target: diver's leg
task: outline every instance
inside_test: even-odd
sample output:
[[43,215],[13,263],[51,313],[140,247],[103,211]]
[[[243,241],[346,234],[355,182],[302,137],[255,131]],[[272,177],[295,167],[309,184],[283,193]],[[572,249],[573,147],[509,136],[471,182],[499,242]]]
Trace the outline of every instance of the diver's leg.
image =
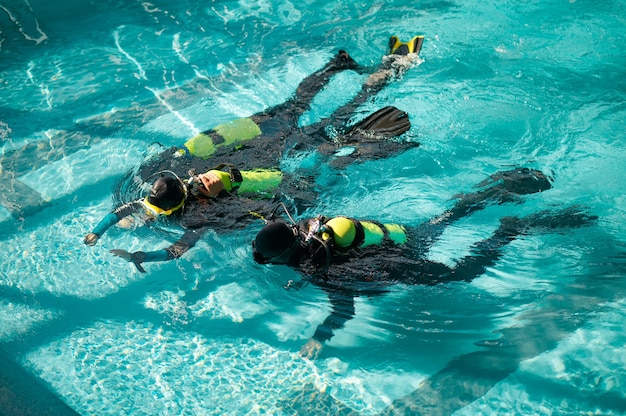
[[[383,57],[383,61],[367,79],[362,86],[360,91],[347,103],[335,110],[332,115],[302,129],[306,136],[313,139],[308,142],[317,146],[319,151],[326,156],[333,156],[330,165],[335,168],[342,168],[357,160],[378,159],[386,157],[417,147],[419,143],[412,141],[401,143],[383,139],[399,136],[409,130],[411,126],[407,113],[392,106],[385,107],[375,112],[359,122],[348,125],[356,109],[387,85],[391,80],[401,75],[418,60],[418,54],[423,42],[423,36],[417,36],[405,43],[399,41],[397,37],[392,37],[390,41],[390,53]],[[336,155],[337,148],[354,145],[353,151],[346,155]],[[362,73],[371,71],[368,69],[360,71]]]
[[335,110],[329,118],[319,122],[319,128],[323,128],[330,124],[337,126],[345,126],[356,110],[360,106],[377,94],[393,80],[398,78],[418,61],[417,53],[409,56],[395,55],[387,55],[383,57],[383,61],[369,77],[365,81],[360,90],[352,100]]
[[457,200],[453,207],[439,215],[413,229],[414,248],[422,258],[434,241],[439,238],[447,226],[460,219],[470,215],[474,212],[484,208],[490,204],[500,204],[510,202],[521,203],[519,196],[545,191],[552,187],[549,179],[542,171],[526,168],[518,168],[510,170],[498,172],[476,186],[485,188],[478,191],[457,196]]
[[299,85],[296,90],[296,94],[293,102],[306,110],[314,98],[328,83],[333,75],[341,71],[349,69],[355,70],[360,66],[353,60],[346,51],[340,50],[323,68],[305,78]]
[[328,84],[333,75],[344,70],[352,69],[356,69],[360,66],[349,55],[346,51],[340,50],[324,67],[306,77],[298,86],[294,97],[286,102],[279,104],[251,117],[258,125],[269,118],[279,115],[295,120],[307,110],[315,96]]
[[484,189],[471,193],[461,194],[456,197],[458,199],[454,206],[428,222],[432,224],[447,225],[457,220],[467,216],[480,209],[484,208],[489,204],[500,204],[508,202],[513,202],[517,203],[521,202],[519,196],[537,193],[550,189],[552,186],[548,177],[542,172],[538,170],[526,168],[516,168],[511,170],[498,172],[492,175],[487,179],[478,184],[477,187],[485,187]]
[[500,226],[491,237],[477,243],[472,247],[471,254],[460,260],[450,275],[444,277],[443,281],[470,281],[484,273],[487,267],[491,267],[499,260],[503,253],[503,248],[519,236],[531,232],[549,232],[553,230],[564,228],[574,228],[591,225],[598,217],[589,215],[576,207],[571,207],[560,211],[543,211],[523,218],[509,217],[502,218]]
[[475,244],[471,250],[471,254],[461,259],[448,276],[442,276],[442,281],[464,281],[468,282],[484,274],[487,268],[492,266],[499,260],[503,253],[503,248],[511,242],[520,234],[517,229],[508,227],[506,217],[500,226],[492,236]]

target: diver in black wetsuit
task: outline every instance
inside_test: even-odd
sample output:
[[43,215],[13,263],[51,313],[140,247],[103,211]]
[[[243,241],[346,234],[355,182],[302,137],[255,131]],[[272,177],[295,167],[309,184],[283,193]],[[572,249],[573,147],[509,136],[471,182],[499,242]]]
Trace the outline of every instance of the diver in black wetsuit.
[[416,142],[403,143],[389,140],[408,131],[411,125],[406,113],[392,106],[385,107],[353,126],[347,127],[349,119],[353,116],[356,109],[415,63],[424,40],[423,36],[416,36],[408,42],[401,42],[394,35],[389,42],[389,54],[383,57],[383,61],[369,76],[358,93],[350,102],[335,110],[332,115],[314,124],[303,127],[299,127],[299,117],[308,110],[313,99],[328,83],[334,74],[346,70],[369,72],[366,68],[360,67],[345,51],[341,51],[320,70],[306,77],[297,87],[295,96],[285,102],[248,117],[240,118],[205,131],[189,140],[180,148],[171,148],[146,162],[139,170],[140,176],[146,181],[155,171],[170,170],[182,177],[192,168],[201,171],[208,166],[216,165],[225,161],[240,169],[269,168],[278,168],[282,158],[289,150],[302,151],[318,149],[328,159],[341,147],[349,146],[354,148],[353,153],[333,158],[332,164],[340,167],[358,160],[382,158],[419,146]]
[[541,212],[524,218],[502,217],[500,226],[491,237],[472,246],[472,254],[462,259],[453,267],[427,260],[426,255],[431,245],[451,223],[493,203],[517,202],[519,195],[535,193],[552,188],[548,178],[540,171],[522,168],[495,174],[479,186],[492,185],[482,190],[459,196],[453,207],[442,214],[414,228],[408,228],[395,224],[384,224],[374,221],[340,217],[331,218],[320,216],[296,222],[290,217],[291,222],[273,219],[274,214],[252,242],[254,260],[258,263],[285,264],[305,275],[307,280],[327,291],[333,309],[331,315],[318,327],[313,336],[300,352],[303,356],[315,358],[325,342],[333,336],[333,331],[343,326],[354,314],[354,296],[384,293],[385,287],[395,283],[431,285],[454,281],[470,281],[479,276],[500,258],[503,248],[520,235],[533,230],[538,231],[566,227],[580,227],[598,218],[586,215],[575,208],[554,212]]
[[[148,223],[157,218],[171,218],[185,229],[183,236],[175,243],[163,250],[130,253],[124,250],[110,250],[113,254],[135,264],[139,271],[144,272],[142,262],[165,261],[180,257],[187,251],[210,229],[220,232],[242,229],[254,219],[249,212],[268,213],[279,200],[293,201],[298,206],[313,202],[315,196],[288,180],[277,169],[288,139],[292,145],[326,144],[326,152],[332,153],[335,145],[330,145],[327,136],[320,136],[331,122],[330,118],[316,124],[311,132],[298,128],[298,117],[307,109],[315,95],[327,84],[333,74],[346,69],[357,69],[358,65],[344,51],[340,51],[325,67],[303,80],[292,100],[247,118],[242,118],[207,131],[187,141],[184,147],[170,149],[140,167],[139,174],[146,182],[154,177],[156,173],[167,172],[168,176],[158,179],[153,185],[150,196],[120,206],[106,216],[84,239],[84,244],[93,245],[112,226],[130,216],[148,217]],[[401,150],[416,147],[418,143],[402,143],[385,140],[405,132],[411,127],[407,114],[393,107],[385,107],[346,130],[336,142],[360,147],[351,155],[335,161],[336,165],[360,158],[387,156]],[[386,56],[383,63],[368,79],[359,94],[352,101],[333,113],[332,121],[341,121],[369,97],[382,89],[390,79],[407,69],[416,58],[423,42],[423,37],[417,36],[404,44],[395,37],[390,38],[390,55]],[[180,180],[196,170],[204,172],[207,166],[221,165],[227,159],[230,175],[243,173],[243,182],[229,177],[223,169],[214,169],[190,181]],[[215,186],[224,181],[224,189],[208,196],[198,184],[206,184],[209,175],[220,176],[220,181]],[[127,199],[122,195],[116,195],[120,201]],[[120,186],[116,191],[120,194],[124,188]],[[258,199],[259,194],[263,194],[266,198]]]
[[147,252],[139,251],[132,253],[119,249],[110,250],[113,254],[135,264],[140,273],[145,271],[141,263],[172,260],[181,256],[198,242],[204,233],[210,229],[220,232],[238,231],[251,223],[255,219],[249,212],[268,213],[279,199],[274,193],[283,179],[282,172],[273,170],[240,171],[232,166],[221,165],[202,174],[194,175],[189,180],[183,180],[171,172],[158,172],[159,176],[154,182],[148,196],[120,206],[103,218],[93,231],[84,236],[85,245],[95,245],[99,238],[113,225],[134,218],[149,224],[160,219],[172,219],[186,230],[181,238],[167,248]]

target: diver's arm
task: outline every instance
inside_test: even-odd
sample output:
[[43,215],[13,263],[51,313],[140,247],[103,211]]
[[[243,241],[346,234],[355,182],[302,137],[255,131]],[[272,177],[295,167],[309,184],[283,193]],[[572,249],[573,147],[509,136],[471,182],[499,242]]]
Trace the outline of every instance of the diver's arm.
[[316,358],[322,348],[323,343],[334,337],[334,331],[343,327],[347,321],[353,318],[355,312],[354,301],[354,296],[350,293],[334,291],[329,291],[328,294],[332,307],[332,312],[317,328],[313,336],[301,350],[300,353],[303,357],[310,358]]
[[[195,245],[209,228],[203,227],[205,228],[186,230],[182,237],[176,242],[165,249],[159,251],[164,251],[168,254],[166,260],[170,260],[175,259],[180,257]],[[163,261],[161,260],[147,260],[150,261]],[[147,255],[150,253],[146,253]]]
[[180,257],[196,244],[208,228],[201,228],[199,229],[187,230],[180,239],[168,247],[163,249],[147,252],[139,251],[131,253],[125,250],[117,249],[109,250],[113,255],[120,257],[127,261],[134,263],[137,268],[140,272],[145,273],[145,269],[141,266],[143,262],[156,262],[173,260]]
[[84,238],[84,243],[87,245],[94,245],[101,236],[111,227],[117,223],[123,218],[129,215],[133,214],[141,209],[141,204],[138,200],[122,205],[106,215],[95,228],[92,232],[87,234]]

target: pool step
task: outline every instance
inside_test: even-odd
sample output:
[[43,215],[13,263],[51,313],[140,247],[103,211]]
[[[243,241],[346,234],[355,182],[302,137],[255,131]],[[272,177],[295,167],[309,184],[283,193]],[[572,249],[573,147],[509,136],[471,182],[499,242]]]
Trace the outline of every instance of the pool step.
[[18,179],[7,173],[2,173],[0,176],[0,205],[4,208],[4,212],[0,212],[0,222],[8,220],[11,216],[16,219],[20,219],[33,214],[39,211],[49,204],[38,192]]
[[[20,220],[30,217],[66,198],[71,197],[73,201],[78,201],[78,191],[95,185],[106,179],[122,175],[142,160],[145,151],[143,143],[134,140],[120,139],[99,139],[77,132],[58,131],[51,135],[48,131],[49,139],[26,143],[21,148],[5,150],[0,158],[0,223],[13,219]],[[108,188],[102,191],[108,194],[112,191]]]
[[0,392],[0,415],[7,415],[42,416],[76,416],[79,414],[45,387],[41,381],[26,371],[19,365],[4,351],[0,351]]

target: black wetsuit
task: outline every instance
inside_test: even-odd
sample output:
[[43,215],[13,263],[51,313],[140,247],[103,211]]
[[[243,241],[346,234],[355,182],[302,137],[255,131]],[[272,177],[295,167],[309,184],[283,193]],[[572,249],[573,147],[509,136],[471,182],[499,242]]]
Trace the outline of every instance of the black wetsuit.
[[[219,164],[226,163],[242,170],[251,170],[257,168],[278,168],[285,150],[289,148],[321,145],[329,141],[324,129],[332,122],[345,122],[355,109],[388,83],[389,78],[382,79],[374,85],[364,85],[354,99],[339,109],[329,118],[307,128],[299,128],[298,119],[309,107],[314,97],[329,81],[334,74],[347,69],[355,69],[359,66],[344,52],[340,52],[320,70],[308,76],[298,87],[294,98],[286,102],[249,117],[260,130],[261,134],[236,146],[222,146],[224,139],[214,129],[204,132],[216,147],[214,153],[208,158],[181,156],[180,148],[172,148],[143,164],[137,171],[144,181],[150,180],[156,172],[168,170],[183,178],[188,177],[190,169],[203,172]],[[184,212],[177,221],[185,230],[183,237],[165,250],[166,255],[160,250],[146,253],[140,252],[133,260],[141,272],[140,262],[169,260],[180,256],[194,245],[207,230],[225,231],[241,229],[255,218],[248,213],[252,211],[267,214],[269,209],[267,200],[241,199],[228,196],[205,202],[203,198],[187,201]],[[416,147],[419,143],[403,143],[380,139],[400,135],[410,128],[407,114],[393,107],[385,107],[345,131],[345,143],[360,142],[363,146],[363,151],[354,153],[347,158],[351,160],[369,155],[373,158],[384,157],[402,150]],[[316,193],[310,189],[309,184],[285,178],[277,191],[278,198],[298,209],[306,208],[316,200]],[[134,182],[134,170],[117,186],[115,199],[120,205],[129,199],[124,193],[130,182]],[[104,222],[109,226],[114,223],[114,216]],[[122,218],[118,213],[117,220]]]
[[[341,51],[320,70],[306,77],[299,85],[293,98],[249,117],[260,128],[260,134],[253,139],[232,145],[224,145],[224,139],[216,130],[208,130],[202,133],[211,137],[216,147],[213,154],[205,158],[189,156],[180,156],[180,148],[171,148],[141,166],[139,173],[146,181],[154,172],[167,169],[173,171],[181,177],[186,176],[189,169],[203,170],[210,166],[226,162],[240,169],[269,168],[279,168],[282,157],[290,150],[311,150],[318,149],[326,156],[332,155],[339,147],[347,145],[356,145],[355,151],[349,155],[336,158],[332,163],[336,166],[343,166],[357,160],[383,158],[419,146],[418,142],[399,142],[380,139],[399,136],[409,130],[410,124],[406,113],[393,107],[385,107],[348,129],[347,124],[357,108],[387,85],[391,77],[382,78],[373,84],[364,84],[358,94],[346,104],[335,110],[331,116],[311,125],[303,127],[299,127],[299,117],[308,110],[314,97],[327,85],[333,75],[344,70],[355,70],[360,68],[345,52]],[[332,125],[337,132],[337,137],[329,137],[328,127]],[[383,63],[375,70],[387,68],[389,64]]]
[[[530,227],[540,226],[545,229],[569,226],[580,226],[596,218],[586,216],[574,210],[550,215],[530,216],[523,220],[511,217],[502,220],[501,225],[492,236],[473,245],[470,254],[459,261],[455,267],[431,261],[425,257],[432,244],[443,232],[446,226],[489,204],[517,201],[519,195],[534,193],[548,189],[552,186],[542,172],[526,169],[518,169],[501,173],[491,176],[491,186],[480,191],[460,196],[453,207],[437,217],[415,227],[405,228],[406,242],[400,243],[394,242],[386,233],[380,244],[360,248],[358,227],[353,247],[339,248],[332,239],[310,239],[306,242],[310,219],[303,220],[298,223],[300,241],[287,265],[303,274],[308,281],[324,289],[328,294],[333,311],[317,329],[313,338],[322,343],[333,336],[333,331],[343,326],[354,314],[354,296],[373,295],[383,293],[388,286],[394,284],[428,285],[456,281],[470,281],[482,274],[500,258],[503,248]],[[329,242],[323,245],[320,240]],[[321,218],[324,223],[328,218]]]

